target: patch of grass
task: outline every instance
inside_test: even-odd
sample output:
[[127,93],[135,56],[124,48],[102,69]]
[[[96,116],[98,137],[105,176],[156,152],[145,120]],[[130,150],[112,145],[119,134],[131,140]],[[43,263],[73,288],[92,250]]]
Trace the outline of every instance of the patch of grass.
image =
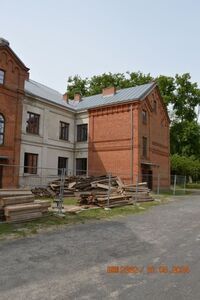
[[200,183],[195,183],[197,184],[194,183],[192,184],[187,184],[186,187],[188,189],[200,189]]
[[[124,216],[133,214],[138,213],[143,213],[148,209],[161,203],[154,201],[152,202],[142,203],[135,205],[129,205],[120,207],[116,207],[111,209],[106,210],[101,208],[84,210],[77,214],[73,214],[67,213],[64,217],[60,217],[52,213],[48,213],[48,215],[42,218],[30,221],[31,222],[26,222],[14,224],[0,224],[0,239],[12,237],[16,238],[17,237],[23,237],[38,233],[42,230],[46,230],[52,228],[56,228],[63,225],[70,224],[80,223],[84,223],[91,220],[98,220],[107,218],[107,219],[119,216]],[[75,200],[71,199],[70,204]]]
[[64,205],[77,205],[77,198],[73,197],[75,198],[71,197],[73,198],[64,198]]

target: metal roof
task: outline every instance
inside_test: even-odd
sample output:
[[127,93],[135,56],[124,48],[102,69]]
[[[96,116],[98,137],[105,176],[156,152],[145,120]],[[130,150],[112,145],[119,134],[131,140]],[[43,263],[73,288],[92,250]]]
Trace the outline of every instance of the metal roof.
[[83,97],[80,102],[72,100],[69,100],[68,103],[63,100],[63,95],[55,90],[48,87],[32,80],[26,80],[25,83],[25,92],[31,95],[39,97],[52,102],[66,107],[67,108],[77,111],[84,110],[109,105],[121,103],[129,101],[138,100],[142,100],[146,94],[147,94],[153,89],[156,84],[153,82],[146,84],[129,88],[121,89],[122,90],[117,90],[115,94],[110,96],[104,96],[100,94],[87,97]]
[[34,96],[39,97],[52,102],[66,107],[74,110],[75,108],[63,100],[63,95],[57,91],[46,86],[30,79],[25,81],[25,92],[30,95]]
[[155,82],[151,82],[151,83],[146,84],[129,88],[121,89],[122,90],[117,90],[116,93],[110,96],[104,96],[101,94],[96,95],[82,98],[82,99],[78,104],[76,107],[77,110],[88,109],[97,107],[102,106],[110,105],[129,101],[134,100],[142,100],[145,95],[155,86]]

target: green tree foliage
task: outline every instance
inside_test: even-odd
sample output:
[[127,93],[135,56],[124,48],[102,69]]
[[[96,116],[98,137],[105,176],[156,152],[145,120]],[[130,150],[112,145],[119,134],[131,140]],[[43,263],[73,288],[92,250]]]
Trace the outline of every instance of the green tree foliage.
[[82,79],[79,75],[75,75],[74,77],[69,76],[67,83],[67,92],[69,96],[70,99],[73,99],[75,93],[81,93],[81,95],[89,96],[88,95],[88,78]]
[[199,180],[200,178],[200,160],[195,159],[195,157],[191,156],[192,157],[181,156],[177,154],[175,154],[171,156],[171,170],[173,174],[177,174],[187,176],[191,176],[194,178],[192,179]]
[[191,81],[191,77],[189,73],[185,73],[187,74],[179,75],[177,74],[175,77],[175,86],[176,84],[175,96],[173,100],[172,99],[173,109],[175,110],[177,118],[181,121],[185,121],[186,120],[191,122],[192,121],[197,118],[197,114],[195,110],[195,109],[200,103],[200,91],[198,87],[197,83],[192,83]]

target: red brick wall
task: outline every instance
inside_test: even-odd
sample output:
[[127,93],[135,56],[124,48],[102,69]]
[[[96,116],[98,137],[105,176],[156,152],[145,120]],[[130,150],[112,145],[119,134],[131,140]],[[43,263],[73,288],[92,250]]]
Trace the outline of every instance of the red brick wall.
[[[3,69],[5,72],[5,81],[3,85],[0,84],[0,113],[4,115],[5,121],[5,133],[4,144],[0,146],[0,156],[7,156],[9,161],[4,161],[0,160],[0,163],[4,163],[12,165],[19,165],[20,159],[20,150],[21,130],[22,108],[22,102],[24,95],[24,82],[28,75],[28,69],[24,67],[22,63],[21,63],[10,49],[8,46],[0,47],[0,69]],[[19,169],[14,168],[3,167],[3,186],[4,188],[17,186],[18,182],[18,175]]]
[[104,174],[107,172],[111,172],[122,177],[130,180],[131,172],[131,160],[133,151],[135,151],[136,155],[133,155],[135,163],[135,168],[137,168],[137,163],[136,159],[137,151],[137,130],[135,130],[133,145],[136,149],[131,150],[131,110],[133,115],[134,125],[134,129],[138,127],[137,112],[137,104],[134,104],[132,111],[131,109],[131,104],[124,104],[126,105],[121,105],[92,110],[89,113],[89,148],[88,167],[90,174]]
[[[170,151],[169,130],[169,121],[157,86],[146,98],[140,105],[139,114],[139,130],[140,152],[141,162],[150,162],[156,165],[151,167],[153,174],[153,186],[156,190],[158,179],[157,177],[159,173],[161,187],[169,187],[170,181],[170,164],[169,155]],[[148,145],[148,154],[146,159],[142,155],[142,138],[143,136],[147,137]],[[147,111],[147,125],[143,124],[142,119],[142,111],[143,109]],[[157,112],[153,111],[153,102],[156,101],[157,105]]]
[[[89,113],[89,143],[88,166],[89,174],[101,175],[110,172],[120,176],[128,182],[132,182],[132,174],[134,183],[137,175],[142,181],[142,168],[141,163],[145,162],[159,165],[159,167],[151,166],[147,167],[153,171],[153,188],[157,188],[157,181],[158,169],[161,177],[160,182],[163,187],[169,186],[169,176],[170,172],[169,157],[169,124],[158,89],[156,87],[152,93],[144,100],[138,103],[134,102],[127,104],[90,110]],[[146,159],[142,157],[142,136],[146,136],[148,140],[148,155]],[[141,113],[143,108],[147,111],[147,124],[143,126]],[[152,112],[152,102],[155,96],[157,103],[157,113]],[[133,121],[133,128],[131,132],[131,110]],[[131,168],[132,162],[133,159],[133,169]],[[133,144],[131,136],[133,133]]]

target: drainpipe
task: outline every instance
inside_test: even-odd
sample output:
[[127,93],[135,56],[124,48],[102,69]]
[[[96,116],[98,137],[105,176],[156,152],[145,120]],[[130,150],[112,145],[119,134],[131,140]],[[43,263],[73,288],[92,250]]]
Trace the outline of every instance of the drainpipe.
[[76,173],[75,167],[76,167],[75,163],[76,149],[76,122],[77,116],[75,113],[74,118],[74,133],[73,148],[73,176],[77,174]]
[[133,106],[131,103],[130,109],[131,107],[130,111],[131,115],[130,117],[131,125],[131,154],[130,152],[131,157],[131,161],[130,162],[131,166],[130,175],[131,181],[133,184]]

